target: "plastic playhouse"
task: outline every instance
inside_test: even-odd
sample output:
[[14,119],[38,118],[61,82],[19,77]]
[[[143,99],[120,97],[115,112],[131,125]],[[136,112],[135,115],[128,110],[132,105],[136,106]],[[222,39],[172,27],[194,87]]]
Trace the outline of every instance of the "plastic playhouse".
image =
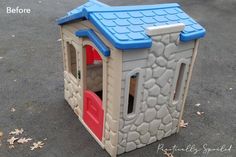
[[194,20],[181,10],[180,6],[176,3],[166,4],[134,6],[110,6],[94,0],[90,1],[67,13],[67,15],[58,20],[61,30],[64,65],[65,98],[74,111],[78,116],[80,121],[99,144],[112,156],[133,150],[142,147],[178,132],[191,77],[194,63],[197,53],[200,38],[204,37],[205,33],[205,29]]

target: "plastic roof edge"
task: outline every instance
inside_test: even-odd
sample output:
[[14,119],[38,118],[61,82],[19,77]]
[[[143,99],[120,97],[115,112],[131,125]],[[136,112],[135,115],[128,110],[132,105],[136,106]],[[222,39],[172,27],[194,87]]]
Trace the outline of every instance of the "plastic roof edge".
[[[101,2],[100,2],[96,0],[87,0],[89,1],[76,8],[71,11],[78,11],[76,12],[78,13],[69,14],[72,12],[67,12],[67,15],[60,18],[56,20],[57,24],[59,25],[63,25],[72,21],[80,19],[85,18],[88,16],[88,12],[87,11],[88,7],[94,8],[98,8],[100,7],[105,8],[109,8],[110,6]],[[96,7],[92,6],[93,7],[89,6],[92,4],[97,6]]]
[[103,55],[107,57],[110,56],[110,51],[109,49],[103,42],[95,33],[92,29],[81,29],[83,30],[79,30],[75,32],[75,35],[79,37],[88,37],[97,47],[103,54]]
[[185,34],[180,33],[180,41],[185,42],[191,41],[197,39],[203,38],[206,34],[206,30],[203,28],[204,29],[198,32],[196,32]]
[[[181,9],[180,5],[176,3],[169,3],[149,5],[124,6],[110,6],[96,0],[88,0],[88,2],[78,7],[67,13],[67,15],[58,19],[57,21],[58,25],[63,25],[72,22],[76,20],[89,20],[101,33],[115,48],[123,50],[136,49],[141,49],[150,48],[152,45],[152,39],[151,37],[147,38],[143,38],[142,40],[137,40],[134,38],[131,40],[121,40],[115,37],[113,33],[110,32],[112,31],[107,31],[101,23],[101,21],[97,18],[97,14],[111,14],[108,12],[119,12],[146,11],[156,9],[166,9],[179,8]],[[181,31],[180,36],[180,41],[185,42],[186,42],[202,38],[206,35],[206,30],[202,27],[198,25],[196,25],[201,28],[194,28],[190,26],[189,31]],[[91,38],[91,31],[84,31],[85,34],[90,35]],[[180,15],[182,16],[177,18],[180,18],[185,19],[184,15]],[[188,21],[183,24],[188,25]],[[193,31],[190,29],[194,29],[198,31]],[[187,20],[191,20],[191,17],[187,17],[190,18]],[[170,17],[172,16],[171,14]],[[173,19],[168,19],[171,20]]]

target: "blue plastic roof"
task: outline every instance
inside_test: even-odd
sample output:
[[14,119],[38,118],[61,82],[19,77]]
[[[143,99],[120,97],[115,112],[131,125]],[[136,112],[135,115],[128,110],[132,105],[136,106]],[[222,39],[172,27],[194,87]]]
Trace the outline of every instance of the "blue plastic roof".
[[185,27],[180,36],[180,40],[184,42],[204,37],[205,33],[205,29],[183,11],[178,4],[174,3],[167,4],[151,5],[129,6],[116,6],[112,7],[102,3],[95,0],[90,0],[90,1],[79,7],[67,13],[66,17],[63,17],[58,20],[58,24],[61,25],[80,19],[87,19],[96,26],[99,31],[117,48],[120,49],[148,48],[151,47],[152,41],[150,37],[145,34],[145,28],[152,26],[156,26],[173,24],[178,23],[184,23]]

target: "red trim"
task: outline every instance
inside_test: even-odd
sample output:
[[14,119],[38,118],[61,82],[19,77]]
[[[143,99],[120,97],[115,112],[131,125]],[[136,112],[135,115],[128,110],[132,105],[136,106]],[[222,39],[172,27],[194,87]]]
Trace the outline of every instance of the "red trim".
[[86,63],[89,64],[93,64],[94,59],[93,55],[93,51],[92,48],[93,50],[92,46],[88,45],[85,46],[86,52]]
[[95,59],[97,61],[101,61],[102,59],[100,55],[99,54],[96,49],[89,45],[87,45],[85,46],[86,54],[86,63],[89,64],[94,64]]

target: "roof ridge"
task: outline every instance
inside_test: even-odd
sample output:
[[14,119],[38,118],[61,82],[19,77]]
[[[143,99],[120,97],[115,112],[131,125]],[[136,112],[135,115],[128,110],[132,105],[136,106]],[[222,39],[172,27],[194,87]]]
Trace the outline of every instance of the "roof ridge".
[[180,7],[180,5],[176,3],[163,3],[165,4],[161,4],[145,5],[139,5],[123,6],[112,6],[99,8],[95,7],[85,8],[88,13],[92,12],[96,12],[103,11],[101,12],[117,11],[135,11],[139,10],[140,11],[144,10],[159,9],[169,8],[176,7]]
[[61,25],[80,19],[84,20],[85,19],[89,20],[103,35],[106,38],[111,42],[113,46],[119,49],[150,48],[152,42],[151,38],[146,34],[144,30],[148,27],[175,24],[182,23],[186,26],[180,33],[180,40],[185,42],[197,39],[204,37],[206,30],[193,19],[182,10],[179,4],[175,3],[171,3],[148,5],[124,6],[109,6],[100,2],[96,0],[89,0],[88,2],[80,6],[70,12],[66,16],[61,18],[57,21],[59,25]]

